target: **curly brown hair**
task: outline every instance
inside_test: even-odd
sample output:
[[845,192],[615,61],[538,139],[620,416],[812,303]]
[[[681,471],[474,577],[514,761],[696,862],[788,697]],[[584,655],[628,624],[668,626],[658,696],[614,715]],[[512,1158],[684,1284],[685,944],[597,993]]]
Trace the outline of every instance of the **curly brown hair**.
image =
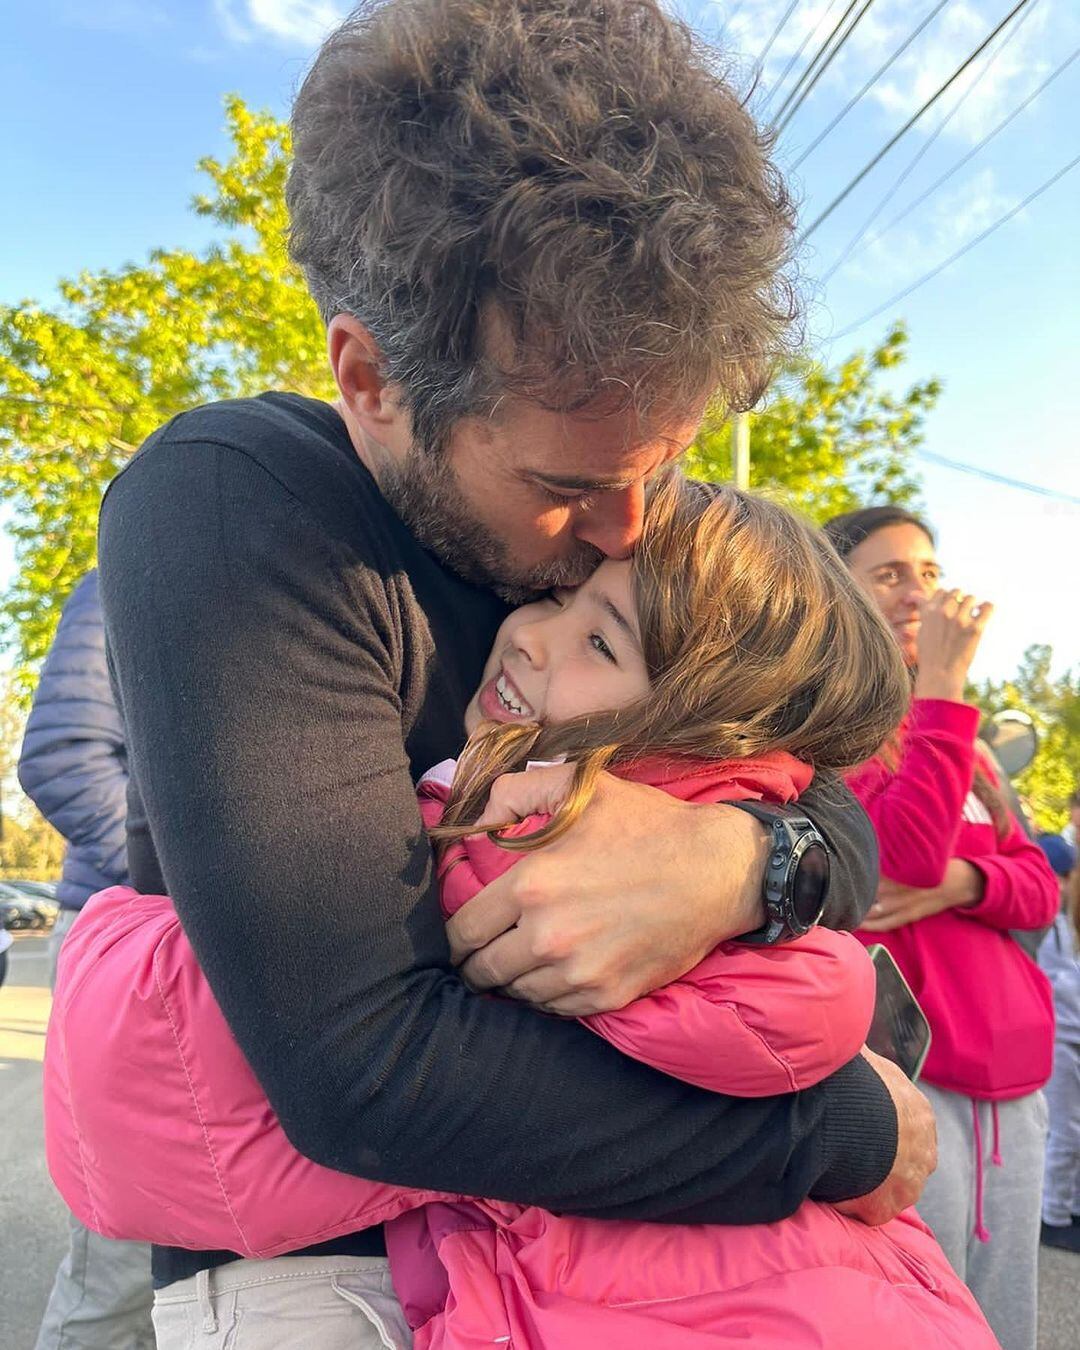
[[794,288],[786,273],[795,214],[786,187],[769,159],[770,145],[727,80],[721,56],[652,0],[367,0],[326,40],[296,98],[292,121],[294,157],[288,184],[292,252],[325,319],[348,312],[365,325],[381,348],[385,378],[401,386],[419,446],[438,450],[455,419],[490,408],[503,393],[520,393],[558,409],[621,405],[668,410],[714,389],[728,409],[748,408],[761,395],[796,312]]

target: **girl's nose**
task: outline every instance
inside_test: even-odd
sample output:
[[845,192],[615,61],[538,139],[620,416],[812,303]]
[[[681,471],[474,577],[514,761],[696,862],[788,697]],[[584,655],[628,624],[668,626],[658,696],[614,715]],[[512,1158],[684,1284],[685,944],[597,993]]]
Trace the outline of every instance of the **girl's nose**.
[[514,631],[511,638],[512,644],[524,661],[534,669],[541,670],[547,665],[550,638],[545,630],[547,625],[542,618],[519,625]]

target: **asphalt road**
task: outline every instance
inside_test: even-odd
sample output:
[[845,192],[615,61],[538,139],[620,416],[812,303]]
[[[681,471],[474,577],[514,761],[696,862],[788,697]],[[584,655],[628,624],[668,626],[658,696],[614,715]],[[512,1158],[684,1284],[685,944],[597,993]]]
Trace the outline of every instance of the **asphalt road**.
[[[40,1067],[48,1009],[46,939],[20,937],[12,950],[7,984],[0,990],[0,1275],[0,1350],[33,1350],[36,1333],[58,1263],[67,1247],[65,1209],[52,1187],[45,1168],[41,1139]],[[1043,1250],[1040,1259],[1041,1292],[1039,1350],[1077,1350],[1080,1345],[1080,1255]]]

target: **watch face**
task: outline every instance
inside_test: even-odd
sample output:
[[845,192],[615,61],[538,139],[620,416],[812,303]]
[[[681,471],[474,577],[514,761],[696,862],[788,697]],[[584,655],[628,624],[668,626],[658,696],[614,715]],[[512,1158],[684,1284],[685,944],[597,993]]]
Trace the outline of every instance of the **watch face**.
[[820,843],[809,843],[798,860],[791,892],[791,906],[794,919],[805,931],[817,923],[820,918],[828,893],[830,870],[827,850]]

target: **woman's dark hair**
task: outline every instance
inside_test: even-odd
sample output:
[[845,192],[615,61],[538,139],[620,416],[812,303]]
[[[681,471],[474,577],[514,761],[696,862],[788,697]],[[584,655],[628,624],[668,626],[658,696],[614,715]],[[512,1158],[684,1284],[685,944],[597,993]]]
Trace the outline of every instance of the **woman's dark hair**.
[[862,508],[833,517],[823,525],[823,530],[841,557],[846,558],[860,544],[881,529],[900,524],[909,524],[919,528],[936,546],[936,540],[933,531],[921,518],[895,504]]
[[752,406],[764,390],[798,307],[785,267],[791,252],[795,207],[770,157],[771,138],[757,127],[727,76],[721,56],[654,0],[365,0],[324,43],[296,98],[292,116],[293,160],[287,184],[291,251],[325,320],[345,312],[363,323],[382,349],[385,378],[401,385],[418,446],[438,451],[456,419],[487,414],[505,393],[520,393],[563,411],[614,402],[666,413],[715,390],[729,410]]

